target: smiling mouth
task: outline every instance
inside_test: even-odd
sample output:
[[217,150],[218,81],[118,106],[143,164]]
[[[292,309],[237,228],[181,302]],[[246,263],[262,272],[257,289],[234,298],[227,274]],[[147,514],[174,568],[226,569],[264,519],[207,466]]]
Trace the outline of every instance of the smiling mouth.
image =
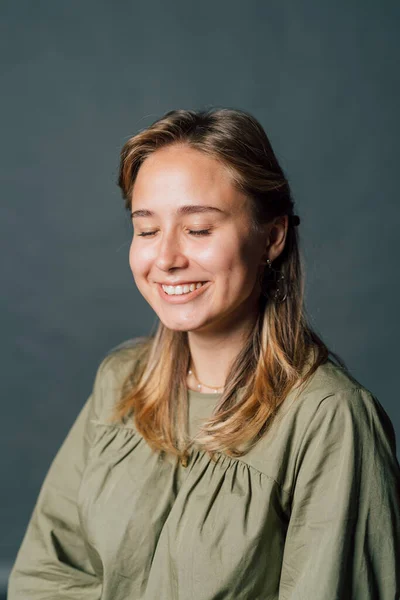
[[163,289],[162,284],[157,284],[160,296],[165,300],[171,303],[184,303],[196,298],[199,295],[203,293],[203,291],[209,287],[210,281],[206,281],[204,282],[197,282],[202,284],[193,290],[185,293],[169,294]]
[[170,296],[177,295],[175,296],[189,294],[197,289],[200,289],[206,282],[194,282],[192,283],[180,284],[175,286],[169,285],[160,284],[165,293]]

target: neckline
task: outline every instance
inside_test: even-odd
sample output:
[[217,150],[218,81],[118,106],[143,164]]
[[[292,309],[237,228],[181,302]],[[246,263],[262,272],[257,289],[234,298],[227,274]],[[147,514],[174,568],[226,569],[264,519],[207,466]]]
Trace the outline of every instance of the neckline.
[[201,399],[217,399],[221,397],[223,393],[204,393],[188,388],[188,392],[189,396],[193,396],[194,398]]

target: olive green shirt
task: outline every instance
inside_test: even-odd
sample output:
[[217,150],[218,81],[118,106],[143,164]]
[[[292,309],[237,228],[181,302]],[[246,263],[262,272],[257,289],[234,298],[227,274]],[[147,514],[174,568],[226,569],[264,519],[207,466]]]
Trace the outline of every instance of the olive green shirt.
[[[9,579],[8,600],[348,600],[395,600],[400,595],[400,472],[393,426],[382,406],[371,393],[331,361],[320,366],[297,399],[290,393],[283,404],[280,418],[247,454],[237,459],[219,452],[216,462],[196,446],[186,467],[158,458],[131,423],[110,425],[108,420],[126,374],[135,366],[135,340],[111,351],[100,364],[90,396],[56,456],[45,479]],[[189,391],[190,431],[193,435],[202,421],[212,414],[218,395]]]

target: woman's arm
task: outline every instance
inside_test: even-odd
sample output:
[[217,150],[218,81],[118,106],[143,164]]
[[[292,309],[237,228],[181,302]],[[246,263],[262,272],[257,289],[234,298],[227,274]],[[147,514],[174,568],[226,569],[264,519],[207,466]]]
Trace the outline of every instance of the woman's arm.
[[321,402],[303,439],[298,460],[291,515],[285,544],[280,583],[279,600],[393,600],[400,597],[400,470],[396,455],[396,445],[393,427],[387,415],[375,397],[362,387],[337,392]]
[[82,409],[51,465],[43,484],[9,579],[8,590],[8,600],[85,600],[98,600],[101,595],[101,582],[94,572],[87,553],[77,511],[77,496],[92,436],[91,419],[95,417],[96,409],[101,392],[99,383],[106,359],[99,366],[92,393]]

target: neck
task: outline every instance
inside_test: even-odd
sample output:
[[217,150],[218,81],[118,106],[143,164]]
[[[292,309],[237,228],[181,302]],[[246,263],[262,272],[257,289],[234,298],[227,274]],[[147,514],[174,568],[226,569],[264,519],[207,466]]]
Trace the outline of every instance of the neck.
[[[195,374],[197,378],[203,385],[200,391],[205,392],[213,392],[213,388],[224,388],[231,365],[243,347],[248,335],[255,324],[256,319],[256,315],[252,314],[246,319],[241,321],[232,328],[226,329],[222,327],[218,329],[214,328],[208,331],[188,331],[188,341],[191,359],[191,365],[194,369]],[[190,388],[197,389],[197,380],[192,376],[188,376],[188,384]],[[222,393],[222,389],[217,391]]]

